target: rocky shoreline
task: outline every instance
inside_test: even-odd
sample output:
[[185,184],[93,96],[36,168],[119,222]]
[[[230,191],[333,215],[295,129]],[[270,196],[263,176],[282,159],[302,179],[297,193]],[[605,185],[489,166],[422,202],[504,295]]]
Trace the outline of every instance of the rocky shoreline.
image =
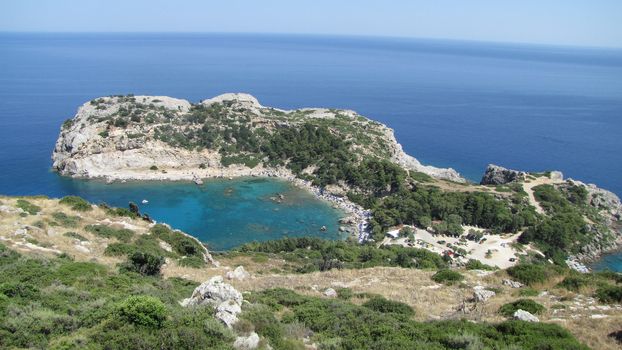
[[360,243],[365,242],[369,237],[369,220],[372,212],[352,202],[345,196],[332,192],[328,189],[315,186],[309,181],[298,178],[290,170],[283,168],[265,168],[259,166],[253,169],[244,167],[229,167],[185,170],[179,169],[172,169],[161,171],[136,171],[116,172],[106,175],[88,178],[99,178],[109,183],[131,181],[187,181],[201,185],[205,179],[235,179],[243,177],[276,178],[287,182],[314,195],[318,199],[324,201],[341,210],[346,214],[339,222],[344,226],[349,227],[346,231],[353,235]]

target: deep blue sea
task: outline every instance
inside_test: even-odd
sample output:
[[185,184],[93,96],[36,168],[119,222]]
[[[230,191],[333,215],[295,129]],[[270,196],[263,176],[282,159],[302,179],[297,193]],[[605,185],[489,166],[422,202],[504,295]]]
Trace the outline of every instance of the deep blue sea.
[[[217,34],[7,34],[0,34],[0,165],[0,194],[45,194],[56,197],[71,193],[118,205],[148,197],[150,202],[145,211],[218,247],[226,248],[243,241],[314,232],[318,223],[332,227],[328,235],[336,238],[335,223],[339,214],[322,203],[308,201],[287,207],[287,216],[272,209],[279,222],[266,223],[260,220],[273,220],[257,202],[269,194],[285,190],[282,183],[235,181],[229,184],[216,182],[200,189],[188,184],[144,184],[104,185],[94,182],[63,179],[50,171],[50,155],[62,121],[72,116],[79,105],[98,96],[129,93],[172,96],[196,101],[225,92],[247,92],[256,96],[262,104],[281,108],[328,107],[352,109],[391,126],[407,152],[432,165],[454,168],[476,182],[489,162],[525,170],[559,169],[569,176],[622,193],[622,50],[410,39],[271,35]],[[224,195],[230,185],[241,197]]]

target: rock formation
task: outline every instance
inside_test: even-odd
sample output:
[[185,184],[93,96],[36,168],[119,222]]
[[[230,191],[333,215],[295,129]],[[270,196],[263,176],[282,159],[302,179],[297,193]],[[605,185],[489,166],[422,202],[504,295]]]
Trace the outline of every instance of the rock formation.
[[180,304],[186,307],[207,305],[215,308],[215,316],[230,328],[238,321],[237,316],[241,311],[241,306],[243,299],[242,294],[232,286],[224,282],[222,276],[215,276],[200,285],[195,289],[190,298],[184,299]]
[[529,322],[539,322],[539,318],[525,310],[519,309],[513,314],[513,318],[519,320]]
[[[347,110],[321,109],[303,109],[287,111],[263,106],[253,96],[246,94],[224,94],[201,102],[195,105],[185,100],[159,96],[114,96],[98,98],[82,105],[75,116],[64,123],[52,156],[54,169],[65,175],[89,178],[160,180],[181,180],[196,181],[203,177],[247,175],[251,169],[241,164],[230,166],[224,166],[217,147],[185,147],[184,143],[201,128],[202,123],[194,123],[192,113],[195,109],[208,108],[219,116],[221,124],[212,126],[216,132],[221,132],[228,125],[249,125],[251,132],[260,132],[316,120],[341,120],[358,134],[341,136],[354,141],[353,150],[358,153],[369,153],[392,161],[409,170],[422,172],[434,177],[460,182],[466,182],[455,170],[422,165],[418,160],[406,154],[396,140],[392,129]],[[365,142],[356,143],[359,136],[366,138]],[[263,164],[259,164],[254,170],[260,171]],[[234,144],[238,141],[233,138],[227,142]]]
[[493,164],[489,164],[479,184],[486,185],[501,185],[506,184],[512,182],[520,181],[525,179],[526,173],[522,171],[513,170],[509,169]]

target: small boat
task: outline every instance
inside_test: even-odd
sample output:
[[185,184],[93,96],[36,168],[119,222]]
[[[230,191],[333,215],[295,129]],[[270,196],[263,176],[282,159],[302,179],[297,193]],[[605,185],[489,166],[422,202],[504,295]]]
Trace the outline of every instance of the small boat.
[[145,199],[144,198],[141,202],[142,204],[146,204],[150,202],[149,201]]

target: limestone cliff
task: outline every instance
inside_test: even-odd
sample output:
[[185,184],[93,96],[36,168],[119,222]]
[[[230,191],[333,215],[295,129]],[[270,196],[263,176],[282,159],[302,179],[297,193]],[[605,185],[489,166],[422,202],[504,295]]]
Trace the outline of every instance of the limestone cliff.
[[267,164],[265,155],[258,151],[249,152],[247,143],[260,142],[276,130],[306,123],[328,127],[330,132],[350,142],[350,151],[361,159],[372,157],[390,160],[408,170],[419,171],[437,178],[461,182],[466,182],[455,170],[426,166],[404,152],[394,136],[393,130],[384,125],[361,116],[352,111],[320,108],[291,110],[282,110],[262,106],[253,96],[246,94],[225,94],[194,104],[184,100],[160,96],[114,96],[98,98],[82,105],[75,116],[64,123],[52,156],[54,169],[65,175],[89,178],[128,179],[164,179],[177,180],[204,177],[258,174],[280,174],[283,170]]

